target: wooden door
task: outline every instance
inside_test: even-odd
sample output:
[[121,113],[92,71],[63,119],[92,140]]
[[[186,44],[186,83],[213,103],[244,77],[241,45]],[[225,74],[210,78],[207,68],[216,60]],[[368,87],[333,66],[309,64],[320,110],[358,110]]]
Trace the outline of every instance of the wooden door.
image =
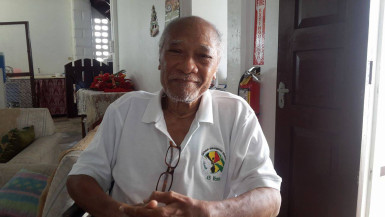
[[280,81],[284,83],[289,92],[283,95],[284,105],[281,109],[277,100],[276,117],[276,135],[275,164],[277,171],[283,178],[282,189],[282,204],[280,216],[285,217],[356,217],[361,142],[362,122],[366,64],[369,4],[368,0],[280,0],[278,69],[277,88]]

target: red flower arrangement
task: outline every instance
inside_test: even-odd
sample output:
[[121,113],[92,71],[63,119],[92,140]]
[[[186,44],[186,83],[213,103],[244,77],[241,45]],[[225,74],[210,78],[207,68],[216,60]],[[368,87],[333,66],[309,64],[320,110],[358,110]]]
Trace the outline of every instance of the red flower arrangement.
[[91,89],[100,91],[109,92],[127,92],[135,90],[134,87],[132,80],[128,79],[125,78],[125,74],[121,72],[119,72],[115,74],[107,74],[109,73],[102,74],[95,76],[93,81],[90,87]]

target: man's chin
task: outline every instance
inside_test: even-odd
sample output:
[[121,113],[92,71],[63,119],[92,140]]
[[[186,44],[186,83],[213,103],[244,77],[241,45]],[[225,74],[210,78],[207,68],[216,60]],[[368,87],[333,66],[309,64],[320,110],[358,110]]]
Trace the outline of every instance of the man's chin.
[[199,94],[198,93],[188,94],[178,93],[180,94],[175,94],[165,91],[165,92],[169,99],[175,102],[189,103],[193,102],[199,98]]
[[196,97],[190,97],[178,96],[170,95],[172,96],[168,96],[170,100],[175,101],[173,102],[189,103],[193,102],[198,98]]

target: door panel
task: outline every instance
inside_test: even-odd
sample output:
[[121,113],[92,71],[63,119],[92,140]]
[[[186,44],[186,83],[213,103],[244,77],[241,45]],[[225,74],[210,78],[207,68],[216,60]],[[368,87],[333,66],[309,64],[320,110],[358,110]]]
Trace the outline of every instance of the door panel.
[[342,21],[344,9],[345,1],[337,0],[325,0],[321,1],[317,0],[298,0],[298,4],[297,11],[298,11],[297,18],[298,27],[300,28],[335,23]]
[[312,106],[323,108],[337,108],[337,101],[338,103],[337,95],[333,94],[337,89],[341,82],[341,79],[336,79],[336,75],[338,75],[338,71],[340,68],[338,60],[341,55],[341,49],[327,49],[324,50],[299,51],[294,54],[296,60],[295,65],[295,71],[293,99],[293,105]]
[[328,0],[324,1],[308,0],[280,0],[279,42],[277,85],[282,81],[290,92],[284,96],[285,104],[284,108],[276,107],[276,130],[275,165],[283,180],[281,192],[282,196],[281,217],[354,217],[356,212],[360,155],[364,90],[366,66],[366,58],[369,2],[352,0]]
[[[292,216],[318,216],[323,217],[328,216],[327,209],[324,208],[328,206],[328,198],[330,194],[330,188],[329,187],[332,183],[331,179],[332,175],[332,162],[331,162],[333,151],[333,139],[335,136],[329,132],[324,132],[315,130],[311,130],[303,128],[294,128],[292,133],[293,137],[293,145],[292,156],[293,165],[296,165],[292,171],[291,185],[293,190],[289,200],[292,202],[291,210]],[[314,203],[308,198],[313,198],[318,202]],[[324,143],[325,139],[326,137],[330,142]]]

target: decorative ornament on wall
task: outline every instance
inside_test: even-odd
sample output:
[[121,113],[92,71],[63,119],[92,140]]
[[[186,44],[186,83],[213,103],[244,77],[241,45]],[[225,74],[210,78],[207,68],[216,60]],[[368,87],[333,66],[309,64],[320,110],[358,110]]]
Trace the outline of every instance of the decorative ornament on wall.
[[154,4],[152,7],[151,18],[150,29],[150,33],[151,37],[155,37],[159,32],[159,27],[157,19],[157,15]]
[[165,3],[165,22],[166,26],[172,20],[180,17],[180,7],[179,0],[166,0]]
[[254,37],[254,50],[253,61],[253,65],[264,65],[265,47],[265,29],[266,7],[266,0],[255,0],[255,16]]

